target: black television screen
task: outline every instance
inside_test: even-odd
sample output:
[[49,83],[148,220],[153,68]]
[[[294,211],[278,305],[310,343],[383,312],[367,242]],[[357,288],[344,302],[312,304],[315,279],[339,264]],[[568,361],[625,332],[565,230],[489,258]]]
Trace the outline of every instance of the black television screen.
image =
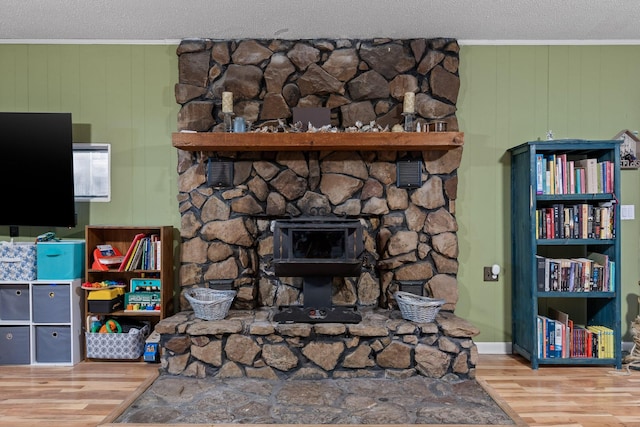
[[70,113],[0,112],[0,192],[3,202],[0,211],[0,225],[15,226],[73,227],[76,223],[73,171],[72,121]]

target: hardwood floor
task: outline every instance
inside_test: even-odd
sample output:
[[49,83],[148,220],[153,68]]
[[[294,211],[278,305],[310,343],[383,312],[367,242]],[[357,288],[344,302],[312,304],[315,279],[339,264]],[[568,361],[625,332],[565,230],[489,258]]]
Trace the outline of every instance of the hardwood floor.
[[[498,402],[506,403],[523,422],[532,426],[600,427],[605,426],[640,426],[640,370],[616,370],[611,367],[572,367],[546,366],[534,371],[525,359],[510,355],[480,355],[477,371],[477,379],[487,386]],[[93,427],[111,422],[140,393],[151,383],[157,374],[158,365],[141,363],[103,362],[84,362],[72,367],[14,366],[0,366],[0,427],[46,426],[61,427]]]
[[578,367],[546,366],[533,371],[526,360],[517,356],[505,355],[495,356],[481,355],[477,370],[477,378],[482,380],[530,426],[640,426],[640,371],[625,369],[617,370],[612,367]]
[[7,427],[45,426],[50,427],[94,427],[100,424],[108,415],[131,397],[133,398],[147,387],[158,374],[158,365],[123,362],[83,362],[71,367],[19,366],[0,366],[0,426]]

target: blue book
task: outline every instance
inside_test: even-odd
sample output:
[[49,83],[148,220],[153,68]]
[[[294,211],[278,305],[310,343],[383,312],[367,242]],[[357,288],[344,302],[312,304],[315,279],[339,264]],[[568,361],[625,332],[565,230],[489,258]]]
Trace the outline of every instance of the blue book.
[[540,195],[544,193],[544,186],[543,182],[544,182],[545,169],[543,169],[544,154],[536,154],[536,194]]
[[547,326],[547,358],[557,358],[556,351],[556,345],[555,340],[556,334],[555,329],[556,329],[555,325],[556,321],[546,318]]

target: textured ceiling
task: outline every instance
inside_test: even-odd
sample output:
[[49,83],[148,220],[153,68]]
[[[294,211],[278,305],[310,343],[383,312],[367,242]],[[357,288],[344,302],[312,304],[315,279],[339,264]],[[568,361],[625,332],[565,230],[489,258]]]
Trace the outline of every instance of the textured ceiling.
[[640,0],[364,0],[106,0],[0,0],[0,42],[96,42],[172,43],[185,38],[202,37],[218,39],[257,38],[301,39],[332,38],[372,38],[376,37],[415,38],[450,37],[463,43],[492,44],[589,44],[593,43],[640,44]]

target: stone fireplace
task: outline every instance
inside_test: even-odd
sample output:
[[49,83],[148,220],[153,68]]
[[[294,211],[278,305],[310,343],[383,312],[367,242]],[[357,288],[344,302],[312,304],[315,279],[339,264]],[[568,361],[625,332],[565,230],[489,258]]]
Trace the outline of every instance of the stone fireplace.
[[[181,214],[180,287],[234,288],[238,293],[228,320],[203,323],[183,312],[158,324],[166,354],[162,361],[168,372],[194,376],[219,375],[273,376],[282,371],[296,370],[299,376],[348,376],[397,368],[402,376],[412,369],[429,376],[473,375],[476,355],[472,337],[479,331],[454,315],[457,299],[458,244],[455,205],[462,141],[455,114],[459,86],[457,42],[453,39],[297,40],[184,40],[179,47],[179,81],[174,91],[181,108],[173,141],[178,150],[179,206]],[[330,299],[334,306],[356,306],[365,314],[358,325],[275,325],[270,312],[274,307],[304,305],[304,278],[274,274],[274,221],[318,216],[319,211],[328,218],[343,218],[360,222],[363,236],[363,262],[357,274],[332,277]],[[396,307],[392,292],[402,290],[446,300],[437,324],[418,326],[389,313]],[[332,128],[325,133],[297,132],[291,123],[293,106],[329,108]],[[415,92],[416,121],[424,130],[431,121],[446,122],[447,133],[390,132],[392,127],[403,122],[402,103],[406,92]],[[250,130],[243,134],[225,134],[221,100],[223,91],[233,91],[233,113],[249,122]],[[233,183],[221,187],[207,185],[207,163],[222,160],[233,164]],[[397,169],[401,161],[421,162],[421,186],[407,187],[397,185]],[[314,370],[304,373],[314,354]],[[181,298],[181,310],[189,310],[189,304]],[[439,360],[437,368],[431,367],[431,356]],[[217,356],[205,356],[207,346]]]
[[[366,263],[360,276],[335,280],[334,303],[392,307],[392,293],[402,287],[448,301],[443,309],[454,311],[458,296],[456,279],[458,250],[455,204],[461,148],[406,150],[402,149],[344,151],[349,144],[347,139],[340,151],[310,150],[293,145],[289,151],[272,150],[267,147],[243,147],[239,152],[228,146],[221,150],[179,150],[179,201],[181,216],[182,254],[180,272],[181,286],[231,286],[238,291],[235,308],[245,308],[302,303],[301,280],[281,280],[273,275],[271,222],[280,218],[308,216],[319,210],[331,216],[358,218],[364,223]],[[358,131],[374,122],[383,129],[402,122],[402,103],[405,92],[415,92],[416,121],[424,125],[435,120],[446,122],[450,131],[458,131],[455,105],[459,87],[457,41],[449,39],[377,40],[256,40],[222,41],[200,39],[183,41],[178,48],[180,80],[176,87],[176,100],[182,105],[178,120],[178,130],[216,133],[224,130],[221,97],[222,90],[234,93],[234,114],[251,123],[253,132],[271,127],[285,132],[282,122],[291,121],[293,107],[324,107],[330,109],[332,123],[336,129]],[[233,161],[234,177],[232,188],[207,187],[206,163],[212,157]],[[422,160],[422,186],[411,189],[396,186],[396,164],[404,159]],[[289,135],[281,131],[276,137],[286,142]]]

